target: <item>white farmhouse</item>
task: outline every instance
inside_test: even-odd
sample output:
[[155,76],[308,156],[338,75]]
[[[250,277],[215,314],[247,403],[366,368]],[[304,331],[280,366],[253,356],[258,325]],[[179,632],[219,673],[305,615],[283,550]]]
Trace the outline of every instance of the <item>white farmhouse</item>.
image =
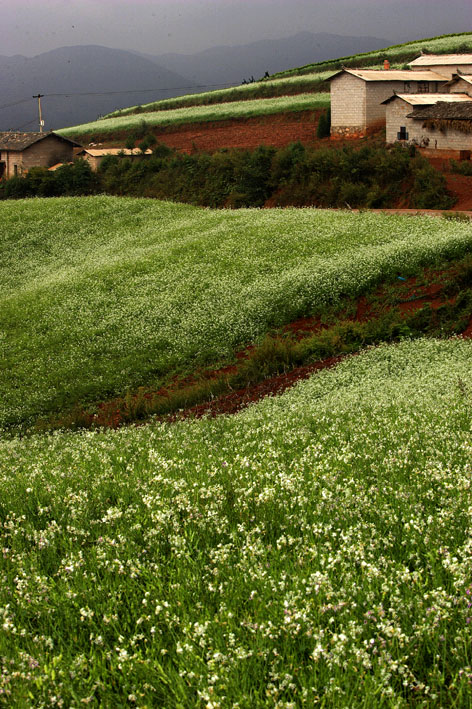
[[421,71],[403,70],[354,70],[345,68],[338,72],[330,79],[331,85],[331,137],[357,137],[362,136],[385,125],[385,105],[382,103],[396,92],[401,93],[437,93],[449,79],[434,71],[428,70]]
[[[406,123],[401,123],[399,128],[395,127],[402,113],[406,115],[406,101],[396,100],[390,104],[387,100],[394,96],[435,94],[439,97],[434,101],[426,98],[419,98],[417,103],[410,102],[411,107],[433,105],[441,100],[445,102],[451,99],[439,98],[445,94],[467,95],[472,97],[472,54],[423,54],[408,64],[409,70],[390,70],[388,61],[385,62],[384,70],[360,69],[350,69],[344,68],[331,77],[331,137],[360,137],[385,125],[387,107],[390,115],[387,142],[392,142],[392,131],[402,135],[401,140],[405,139],[401,127],[406,128]],[[468,101],[459,97],[456,102]]]
[[429,133],[422,131],[418,121],[414,120],[411,115],[429,106],[433,106],[438,103],[451,103],[472,102],[472,97],[465,93],[438,93],[436,94],[395,94],[382,103],[386,108],[386,140],[388,144],[398,141],[403,141],[416,144],[421,147],[437,147],[437,139],[432,141]]

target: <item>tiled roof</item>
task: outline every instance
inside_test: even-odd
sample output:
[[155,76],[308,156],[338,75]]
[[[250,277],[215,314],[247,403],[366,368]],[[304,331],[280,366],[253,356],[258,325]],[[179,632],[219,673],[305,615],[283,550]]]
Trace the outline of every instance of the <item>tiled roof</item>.
[[389,103],[398,97],[413,106],[423,106],[434,105],[440,101],[449,103],[456,102],[472,101],[472,98],[466,94],[444,94],[438,93],[414,94],[394,93],[396,94],[381,103],[385,104]]
[[22,151],[29,147],[35,143],[52,135],[61,140],[75,145],[79,145],[71,140],[58,135],[52,131],[44,133],[36,132],[17,132],[9,131],[7,132],[0,132],[0,149],[5,150]]
[[422,71],[400,70],[366,70],[348,69],[346,68],[336,73],[331,80],[344,72],[351,74],[365,81],[423,81],[446,82],[447,78],[442,75],[432,71],[426,70]]
[[439,102],[432,106],[421,108],[407,115],[408,118],[423,119],[464,120],[472,120],[472,101],[464,102]]
[[444,54],[440,55],[430,54],[423,54],[416,59],[409,63],[409,66],[429,66],[452,65],[459,65],[472,64],[472,54],[467,54]]

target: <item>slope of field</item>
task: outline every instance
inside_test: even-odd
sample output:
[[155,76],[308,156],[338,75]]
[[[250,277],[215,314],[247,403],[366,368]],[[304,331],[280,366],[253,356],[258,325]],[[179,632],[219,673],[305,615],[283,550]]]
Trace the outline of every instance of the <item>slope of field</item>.
[[471,341],[458,340],[406,342],[369,351],[301,384],[283,397],[268,399],[237,416],[95,434],[61,434],[0,441],[0,506],[3,522],[0,564],[0,605],[2,618],[0,691],[5,706],[65,706],[260,707],[324,706],[328,709],[378,707],[444,706],[467,707],[470,699],[471,547]]
[[324,62],[320,62],[274,74],[272,79],[290,77],[318,71],[327,71],[332,68],[334,70],[340,69],[342,65],[347,66],[372,66],[386,59],[392,62],[407,62],[412,60],[423,52],[442,54],[462,52],[469,52],[472,48],[472,31],[463,33],[452,34],[431,38],[422,39],[388,47],[384,49],[341,58]]
[[2,336],[0,379],[0,425],[34,421],[38,416],[73,406],[76,402],[97,400],[143,384],[160,383],[173,372],[233,355],[235,348],[256,340],[271,328],[308,314],[322,313],[326,307],[340,302],[347,295],[355,296],[387,278],[412,273],[419,265],[462,254],[472,245],[471,223],[448,222],[427,217],[406,219],[395,215],[359,214],[306,209],[216,211],[141,199],[97,197],[1,202],[0,281],[0,329]]
[[326,93],[314,94],[301,94],[294,96],[286,96],[278,98],[217,104],[209,106],[196,106],[164,111],[153,111],[105,119],[63,129],[57,132],[64,136],[80,136],[92,134],[97,135],[123,131],[131,131],[145,127],[152,128],[184,125],[190,123],[194,124],[239,119],[245,119],[257,116],[263,117],[283,113],[292,113],[330,107],[330,96]]
[[274,74],[271,78],[230,88],[162,100],[122,109],[109,114],[105,118],[114,117],[133,113],[166,110],[189,106],[237,101],[254,98],[263,98],[302,93],[308,91],[326,91],[326,80],[343,65],[360,67],[367,66],[374,69],[382,69],[384,59],[389,58],[392,68],[400,68],[406,62],[413,60],[423,50],[438,53],[465,51],[472,49],[472,32],[460,34],[414,41],[367,53],[354,55],[324,62],[320,62]]

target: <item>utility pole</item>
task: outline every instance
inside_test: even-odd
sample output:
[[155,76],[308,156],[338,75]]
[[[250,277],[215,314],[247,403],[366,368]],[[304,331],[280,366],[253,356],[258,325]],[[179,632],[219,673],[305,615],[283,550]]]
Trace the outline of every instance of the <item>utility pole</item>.
[[41,97],[45,96],[38,93],[39,94],[32,97],[38,99],[39,119],[39,123],[40,133],[43,133],[44,124],[44,120],[42,118],[41,101]]

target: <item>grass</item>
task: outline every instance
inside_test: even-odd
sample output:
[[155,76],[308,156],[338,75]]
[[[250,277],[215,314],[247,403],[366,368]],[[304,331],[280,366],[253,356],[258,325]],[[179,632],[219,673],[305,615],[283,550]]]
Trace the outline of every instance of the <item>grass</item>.
[[102,135],[115,132],[158,127],[162,128],[194,123],[202,123],[276,115],[282,113],[290,113],[304,111],[312,111],[330,107],[330,97],[328,93],[318,93],[316,94],[302,94],[257,100],[215,104],[210,106],[196,106],[160,111],[152,111],[136,114],[124,115],[120,117],[107,118],[88,123],[62,129],[55,132],[64,136],[80,136],[89,134]]
[[26,200],[0,203],[2,229],[0,244],[0,329],[3,340],[0,373],[0,426],[27,425],[46,415],[72,408],[75,404],[110,398],[145,384],[159,386],[167,377],[233,356],[235,349],[263,337],[270,329],[308,314],[318,314],[349,296],[355,297],[396,274],[408,275],[424,265],[463,255],[472,245],[472,230],[469,222],[309,209],[217,211],[142,199],[95,197]]
[[3,526],[0,562],[1,656],[0,702],[9,707],[63,706],[212,707],[284,707],[307,706],[402,709],[413,706],[467,707],[471,689],[470,635],[471,609],[470,509],[471,341],[409,341],[368,351],[303,383],[283,396],[266,400],[235,417],[125,429],[115,432],[44,435],[0,440],[0,512]]

